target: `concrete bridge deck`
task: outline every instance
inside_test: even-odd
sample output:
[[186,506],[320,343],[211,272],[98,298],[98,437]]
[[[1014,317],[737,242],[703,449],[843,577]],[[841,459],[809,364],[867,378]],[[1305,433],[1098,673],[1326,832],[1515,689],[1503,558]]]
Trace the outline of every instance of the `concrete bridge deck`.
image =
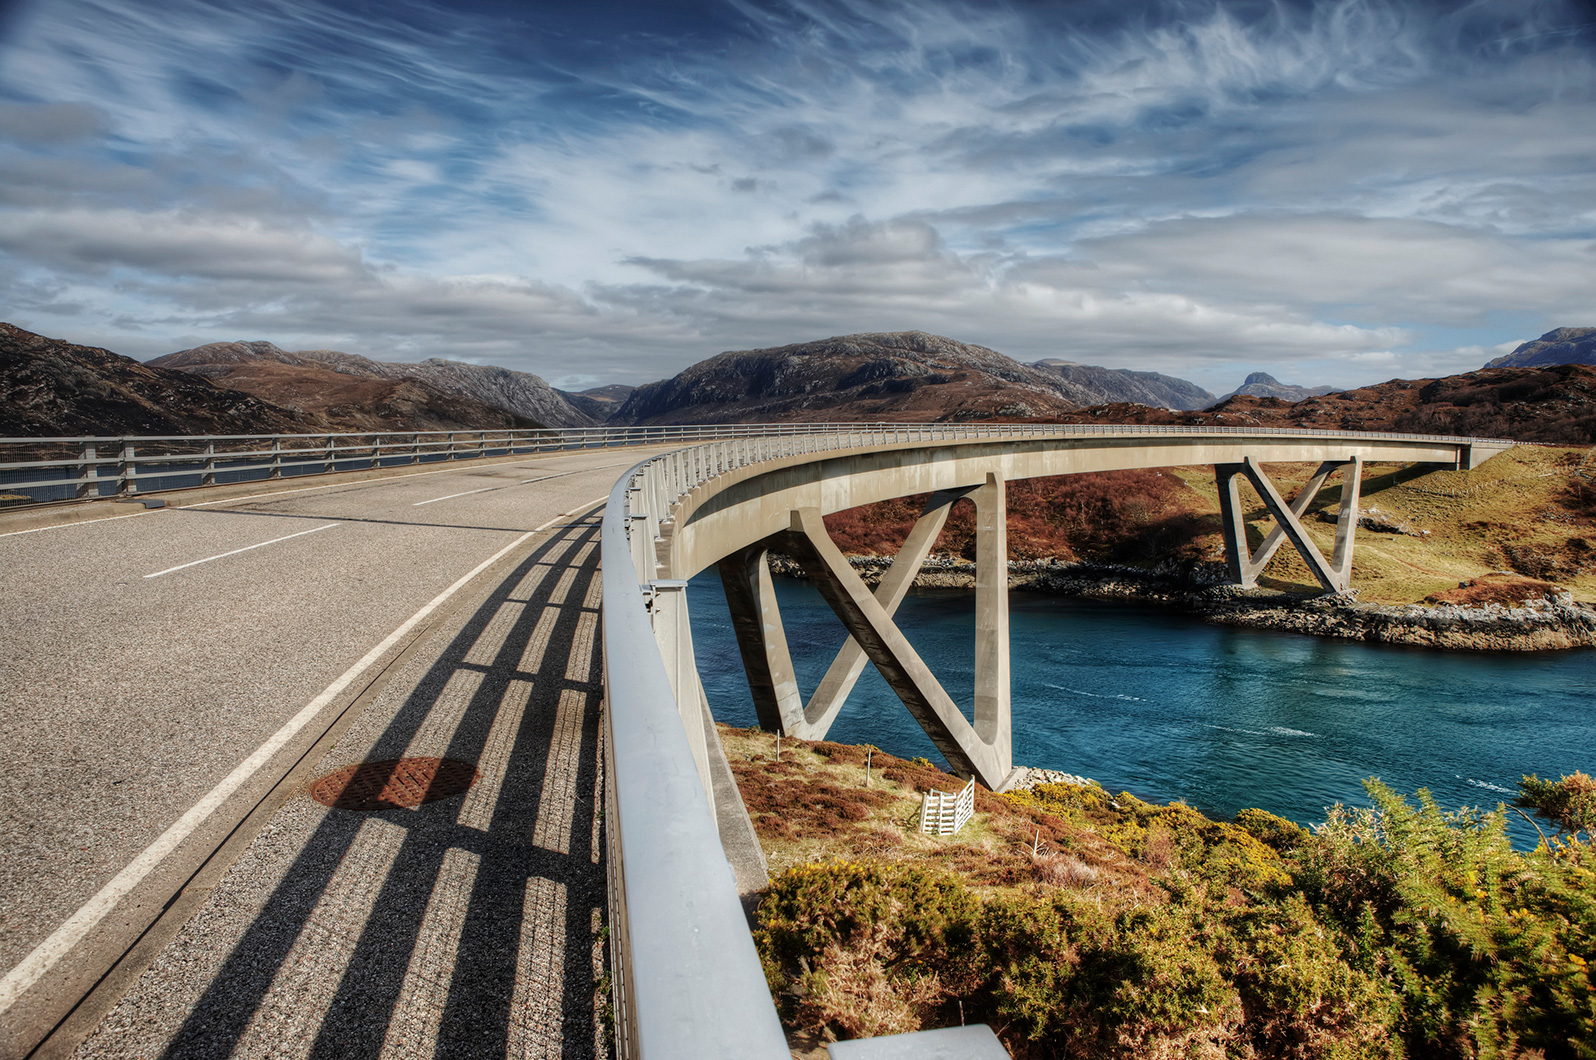
[[[8,678],[0,702],[0,848],[0,964],[10,988],[0,1023],[0,1056],[110,1057],[603,1055],[600,933],[605,883],[596,799],[600,797],[597,502],[633,452],[588,451],[354,480],[263,483],[169,496],[165,510],[95,504],[92,523],[62,523],[84,508],[0,517],[0,639]],[[427,755],[475,761],[480,777],[464,797],[368,813],[324,807],[306,794],[309,781],[348,762]],[[219,800],[226,775],[320,698],[315,715]],[[145,871],[84,931],[53,939],[142,858]],[[149,848],[209,798],[213,812],[151,862]],[[495,560],[396,640],[388,635],[493,556]]]

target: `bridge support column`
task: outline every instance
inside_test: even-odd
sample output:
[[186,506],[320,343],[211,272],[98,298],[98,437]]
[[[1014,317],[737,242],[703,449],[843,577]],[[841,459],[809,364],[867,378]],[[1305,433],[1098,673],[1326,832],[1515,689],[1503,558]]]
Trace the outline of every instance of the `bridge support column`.
[[[1255,587],[1258,577],[1283,542],[1289,539],[1321,587],[1332,592],[1345,591],[1350,585],[1352,551],[1361,487],[1361,458],[1355,456],[1346,461],[1326,461],[1319,468],[1289,505],[1254,460],[1215,465],[1227,562],[1231,579],[1243,587]],[[1307,534],[1301,519],[1331,473],[1341,471],[1343,479],[1342,496],[1332,559],[1327,561]],[[1255,553],[1248,547],[1238,481],[1243,476],[1252,484],[1275,522]]]
[[[761,542],[721,560],[718,567],[761,728],[802,739],[823,740],[869,659],[851,635],[841,648],[807,704],[803,705],[776,601],[768,565],[769,542]],[[974,488],[961,488],[934,493],[874,593],[887,615],[894,615],[945,525],[951,505]]]
[[977,506],[978,554],[986,573],[978,569],[977,684],[974,726],[968,721],[893,621],[888,610],[849,565],[827,533],[818,508],[793,510],[789,530],[774,536],[767,542],[796,558],[857,643],[958,774],[976,777],[991,790],[1002,791],[1017,778],[1012,762],[1008,675],[1007,614],[1007,570],[1003,511],[1004,491],[1001,476],[988,475],[986,483],[968,491]]

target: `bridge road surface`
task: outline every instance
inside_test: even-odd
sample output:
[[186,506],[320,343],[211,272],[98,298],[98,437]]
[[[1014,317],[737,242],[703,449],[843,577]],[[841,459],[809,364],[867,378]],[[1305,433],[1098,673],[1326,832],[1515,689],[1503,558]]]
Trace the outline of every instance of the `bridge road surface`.
[[[98,1056],[392,1056],[589,1055],[603,1044],[595,1029],[592,960],[604,884],[598,835],[598,517],[565,517],[597,504],[620,473],[648,451],[607,449],[425,467],[415,474],[277,480],[171,495],[167,509],[92,505],[96,521],[37,527],[13,512],[0,519],[0,756],[0,1057],[67,1055]],[[480,772],[468,794],[410,809],[364,813],[322,807],[305,794],[310,780],[343,764],[408,755],[463,757]]]

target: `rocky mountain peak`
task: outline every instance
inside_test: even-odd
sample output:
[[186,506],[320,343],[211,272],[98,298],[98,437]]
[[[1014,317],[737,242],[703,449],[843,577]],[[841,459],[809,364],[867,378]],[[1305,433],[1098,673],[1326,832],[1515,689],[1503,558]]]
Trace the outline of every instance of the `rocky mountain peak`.
[[1596,327],[1560,327],[1544,334],[1539,339],[1521,344],[1510,354],[1492,360],[1484,367],[1534,367],[1564,364],[1596,364]]

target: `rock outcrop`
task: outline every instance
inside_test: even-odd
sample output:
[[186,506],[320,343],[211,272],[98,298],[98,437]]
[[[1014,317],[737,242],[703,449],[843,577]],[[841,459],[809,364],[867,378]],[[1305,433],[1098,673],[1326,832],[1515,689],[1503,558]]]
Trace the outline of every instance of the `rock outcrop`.
[[1488,362],[1485,368],[1512,367],[1532,367],[1569,364],[1596,365],[1596,327],[1563,327],[1546,333],[1538,339],[1522,344],[1511,353]]

